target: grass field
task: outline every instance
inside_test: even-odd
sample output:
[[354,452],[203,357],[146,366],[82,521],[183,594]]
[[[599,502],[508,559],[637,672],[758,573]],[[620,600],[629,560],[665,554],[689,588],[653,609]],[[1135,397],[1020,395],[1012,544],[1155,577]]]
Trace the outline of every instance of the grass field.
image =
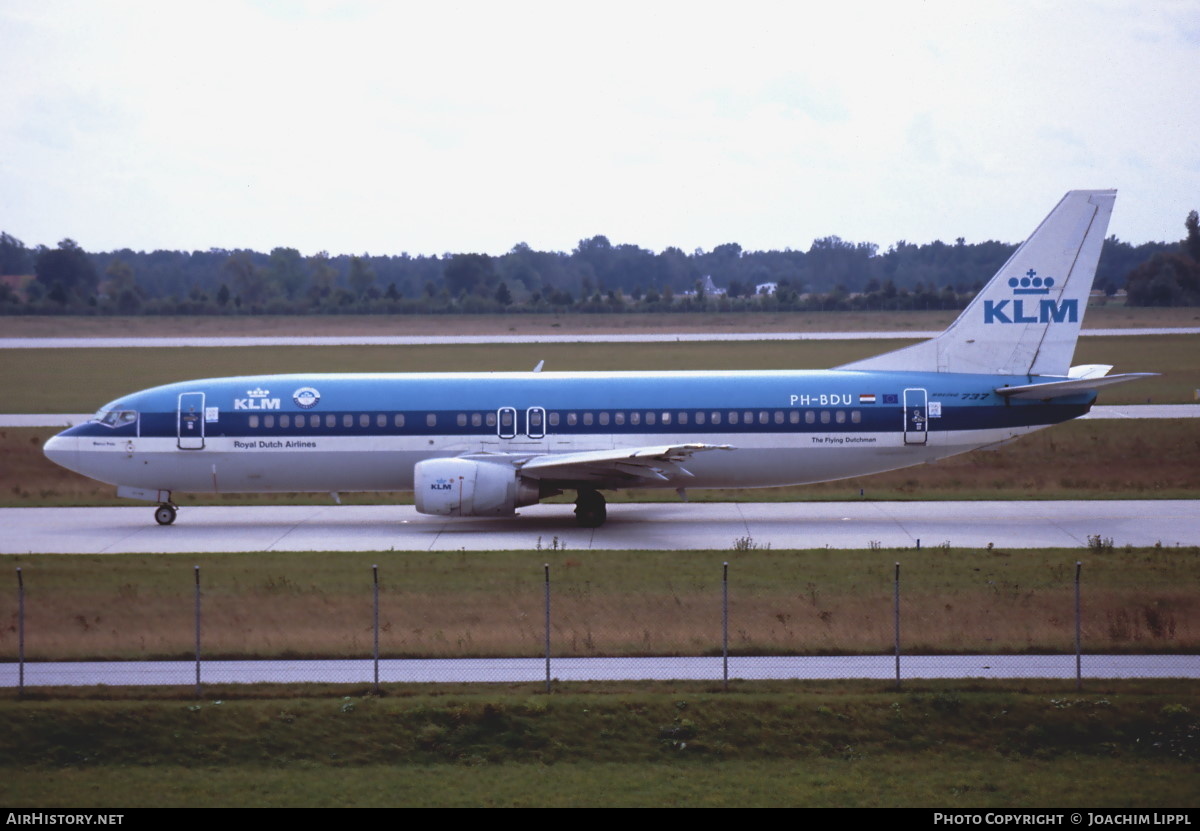
[[[45,555],[0,557],[8,568],[21,567],[26,590],[26,654],[29,660],[186,659],[194,654],[193,567],[199,564],[204,598],[204,653],[211,658],[369,658],[372,639],[372,566],[378,563],[381,583],[380,649],[388,657],[535,657],[543,654],[543,562],[551,565],[553,593],[552,651],[558,656],[720,655],[722,562],[730,567],[730,650],[742,655],[887,653],[892,647],[894,561],[903,561],[904,649],[910,653],[1062,653],[1074,650],[1074,563],[1081,558],[1086,609],[1081,633],[1087,652],[1200,653],[1200,550],[1164,548],[1024,551],[941,549],[857,552],[736,550],[732,539],[724,552],[575,552],[556,550],[439,554],[377,552],[228,555]],[[0,630],[0,660],[16,659],[16,625]],[[15,596],[0,593],[0,620],[16,622]]]
[[[879,682],[735,683],[728,694],[698,683],[561,685],[548,697],[532,685],[388,686],[379,697],[365,689],[269,686],[209,688],[198,702],[183,688],[53,690],[17,701],[14,689],[0,690],[0,803],[14,810],[129,808],[143,806],[906,806],[945,809],[1132,809],[1164,811],[1194,808],[1200,761],[1200,696],[1193,681],[1088,682],[1083,693],[1068,692],[1066,682],[958,682],[885,686]],[[207,655],[363,655],[370,645],[370,566],[380,564],[387,655],[538,654],[543,562],[553,568],[556,654],[706,654],[719,647],[720,563],[730,561],[732,646],[739,653],[883,651],[891,642],[892,562],[903,560],[905,643],[911,651],[1070,651],[1074,561],[1084,560],[1085,648],[1090,651],[1196,652],[1200,646],[1200,557],[1196,550],[1107,548],[1084,551],[928,550],[921,552],[734,551],[708,552],[536,552],[0,557],[9,574],[19,565],[25,579],[29,659],[190,655],[193,565],[203,573]],[[6,412],[87,412],[126,392],[183,378],[256,372],[528,368],[545,357],[548,369],[828,367],[900,345],[873,343],[589,347],[352,349],[36,350],[0,364]],[[1200,484],[1200,435],[1192,422],[1087,422],[1061,425],[1001,449],[862,480],[740,494],[740,498],[801,499],[888,498],[1120,497],[1195,496]],[[211,319],[0,318],[0,336],[116,335],[530,333],[553,331],[786,331],[942,328],[954,314],[891,315],[583,317]],[[1166,373],[1161,380],[1116,389],[1100,403],[1189,402],[1200,378],[1195,338],[1083,338],[1075,360]],[[110,489],[57,469],[40,454],[49,430],[0,430],[0,501],[4,504],[118,504]],[[1088,326],[1196,326],[1198,311],[1109,308],[1089,310]],[[0,662],[15,659],[15,592],[0,591]]]
[[[273,316],[138,316],[132,317],[20,316],[0,317],[0,337],[122,337],[211,336],[458,335],[669,332],[673,333],[754,332],[786,332],[923,331],[943,329],[958,316],[958,311],[905,311],[889,312],[651,314],[586,314],[432,315],[392,316],[375,315]],[[1200,327],[1200,310],[1193,308],[1145,308],[1092,304],[1086,312],[1084,329],[1184,327]]]
[[1109,682],[1078,695],[1038,684],[954,686],[939,683],[889,691],[877,683],[739,685],[726,695],[696,684],[570,687],[545,697],[528,688],[477,689],[473,692],[389,689],[384,696],[315,697],[275,691],[251,700],[189,700],[16,700],[0,697],[0,801],[10,810],[92,809],[158,806],[438,806],[923,807],[941,810],[1140,809],[1160,812],[1194,808],[1200,751],[1195,685],[1161,682]]

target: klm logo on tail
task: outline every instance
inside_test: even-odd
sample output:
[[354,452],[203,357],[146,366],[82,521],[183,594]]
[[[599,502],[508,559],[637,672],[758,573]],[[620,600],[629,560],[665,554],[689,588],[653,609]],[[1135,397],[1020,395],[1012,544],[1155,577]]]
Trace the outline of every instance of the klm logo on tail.
[[1008,282],[1015,298],[997,301],[985,300],[983,304],[984,323],[1018,324],[1078,322],[1078,299],[1064,299],[1060,301],[1044,297],[1038,300],[1025,300],[1029,296],[1048,295],[1055,282],[1053,277],[1039,277],[1034,269],[1030,269],[1023,278],[1011,277]]

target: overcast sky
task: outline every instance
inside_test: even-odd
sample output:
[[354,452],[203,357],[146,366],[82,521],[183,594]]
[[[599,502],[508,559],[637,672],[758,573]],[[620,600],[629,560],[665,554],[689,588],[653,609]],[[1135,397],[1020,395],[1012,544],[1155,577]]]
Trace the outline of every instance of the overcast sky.
[[503,253],[521,241],[542,250],[568,251],[595,234],[658,251],[739,242],[745,249],[808,249],[813,239],[833,234],[886,247],[896,241],[1023,240],[1067,189],[1119,188],[1110,232],[1129,242],[1181,239],[1185,215],[1200,203],[1200,0],[1189,2],[604,2],[147,2],[0,0],[0,228],[32,246],[71,237],[88,250],[247,248],[382,254]]

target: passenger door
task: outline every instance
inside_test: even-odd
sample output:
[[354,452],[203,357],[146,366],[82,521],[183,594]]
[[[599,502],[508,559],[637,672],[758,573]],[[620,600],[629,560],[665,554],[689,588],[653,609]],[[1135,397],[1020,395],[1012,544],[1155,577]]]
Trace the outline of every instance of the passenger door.
[[188,450],[203,449],[205,445],[204,429],[205,419],[205,393],[201,392],[180,393],[178,400],[177,421],[177,445],[179,449]]

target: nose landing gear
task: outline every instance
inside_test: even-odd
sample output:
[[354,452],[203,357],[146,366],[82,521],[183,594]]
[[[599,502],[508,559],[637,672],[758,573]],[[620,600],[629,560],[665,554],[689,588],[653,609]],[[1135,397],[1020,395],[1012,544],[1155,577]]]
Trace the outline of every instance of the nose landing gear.
[[154,517],[157,523],[164,526],[173,524],[177,515],[177,506],[169,502],[160,504],[155,510]]

